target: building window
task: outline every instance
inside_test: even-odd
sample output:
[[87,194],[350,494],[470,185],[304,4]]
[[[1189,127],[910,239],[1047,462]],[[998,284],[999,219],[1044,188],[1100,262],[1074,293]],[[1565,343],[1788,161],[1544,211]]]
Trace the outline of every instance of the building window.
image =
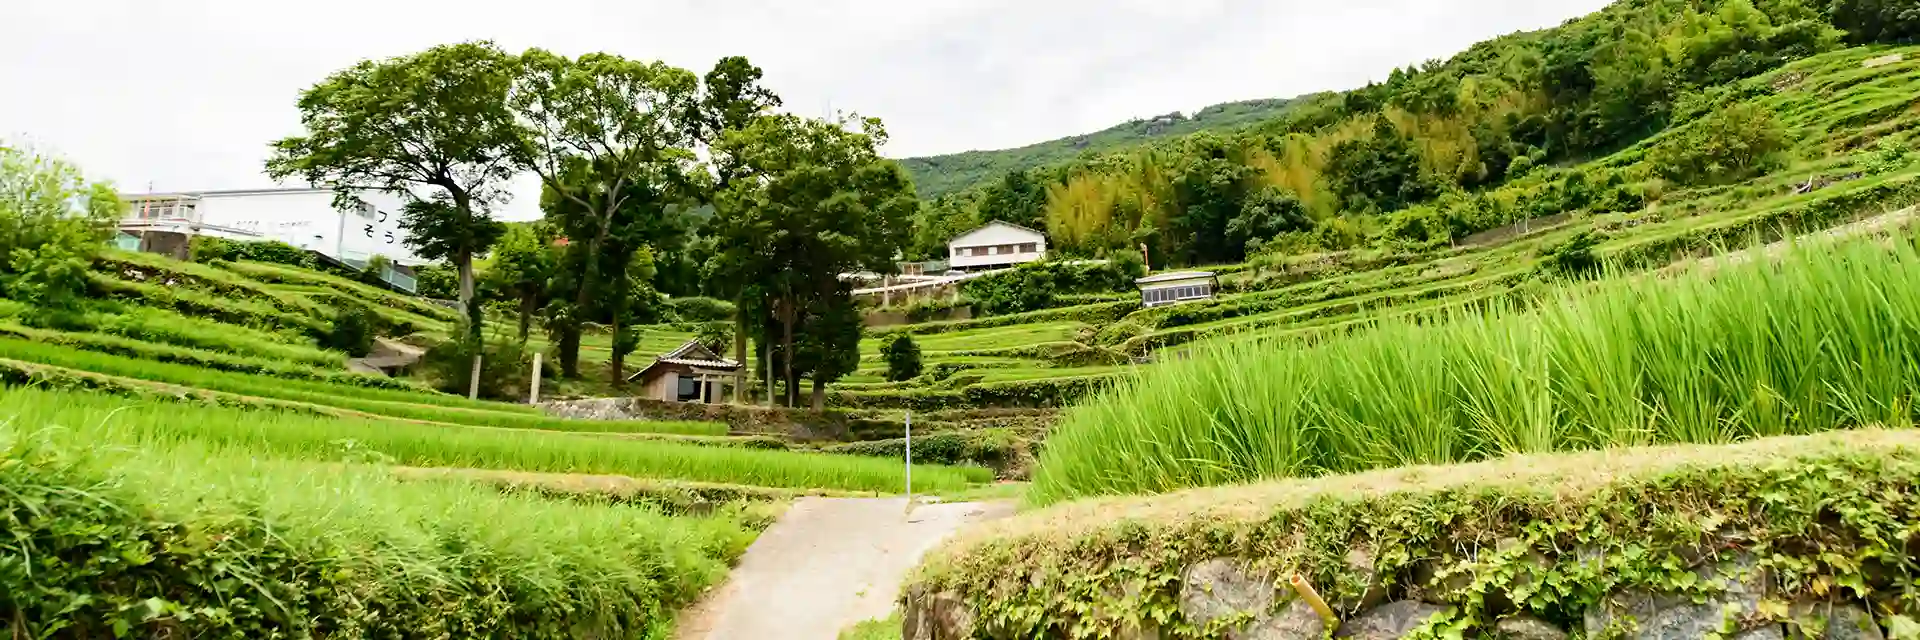
[[700,398],[700,392],[701,382],[695,378],[682,376],[678,378],[678,386],[676,396],[676,400],[680,402],[688,402],[696,400]]
[[1025,254],[1037,253],[1037,243],[1024,243],[1019,246],[1019,252]]

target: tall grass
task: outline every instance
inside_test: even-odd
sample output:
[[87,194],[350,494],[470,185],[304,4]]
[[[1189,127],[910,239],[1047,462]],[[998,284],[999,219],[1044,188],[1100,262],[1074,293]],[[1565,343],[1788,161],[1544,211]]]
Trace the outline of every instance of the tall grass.
[[1308,347],[1251,339],[1197,345],[1191,358],[1160,364],[1067,413],[1049,439],[1035,479],[1034,500],[1045,503],[1092,495],[1160,492],[1179,488],[1427,463],[1451,463],[1520,453],[1674,442],[1716,443],[1876,424],[1912,425],[1920,382],[1920,269],[1920,250],[1907,243],[1854,242],[1792,249],[1775,262],[1758,262],[1660,279],[1644,277],[1564,291],[1528,312],[1496,305],[1490,313],[1456,312],[1442,322],[1422,326],[1397,320]]
[[[261,420],[261,414],[166,407],[126,407],[123,401],[91,395],[14,390],[0,393],[0,513],[14,514],[7,545],[1,545],[0,608],[22,637],[272,637],[665,637],[672,613],[719,579],[754,537],[737,514],[723,512],[711,518],[671,518],[649,508],[595,505],[512,494],[460,482],[403,482],[378,466],[306,462],[269,455],[246,444],[181,437],[174,426],[220,423],[231,429],[287,427],[284,419]],[[113,625],[131,623],[131,632],[113,633]]]
[[614,420],[572,420],[545,416],[537,408],[526,405],[471,400],[458,396],[433,392],[374,388],[349,384],[241,373],[85,351],[0,337],[0,357],[122,377],[256,397],[304,402],[399,418],[478,426],[559,431],[658,433],[698,435],[725,435],[726,425],[713,422]]
[[[282,457],[324,461],[379,459],[410,466],[471,468],[538,472],[604,474],[789,488],[817,488],[892,492],[904,488],[903,465],[890,460],[785,451],[718,447],[501,429],[473,429],[366,420],[350,420],[268,411],[132,402],[102,397],[9,390],[0,392],[0,408],[15,406],[34,424],[47,422],[33,411],[113,410],[119,424],[136,425],[142,445],[194,442],[241,451],[269,453]],[[915,466],[915,489],[934,491],[961,489],[974,482],[990,482],[993,474],[987,469],[932,466]]]

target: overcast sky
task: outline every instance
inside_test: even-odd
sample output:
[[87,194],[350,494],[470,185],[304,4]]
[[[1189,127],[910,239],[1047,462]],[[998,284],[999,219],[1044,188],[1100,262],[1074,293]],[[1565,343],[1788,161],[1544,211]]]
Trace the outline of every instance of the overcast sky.
[[[881,117],[893,138],[886,154],[901,157],[1011,147],[1104,128],[1127,120],[1228,101],[1351,88],[1384,77],[1393,67],[1449,55],[1492,36],[1553,25],[1604,6],[1605,0],[597,0],[504,1],[335,0],[322,3],[273,0],[4,0],[0,9],[0,136],[56,151],[130,192],[273,187],[261,171],[269,140],[299,132],[294,102],[300,90],[359,59],[400,55],[443,42],[490,38],[512,52],[536,45],[569,54],[603,50],[639,59],[659,59],[703,73],[721,55],[745,55],[766,70],[766,81],[794,112],[817,117],[835,109]],[[521,197],[501,213],[515,219],[535,216],[532,197]]]

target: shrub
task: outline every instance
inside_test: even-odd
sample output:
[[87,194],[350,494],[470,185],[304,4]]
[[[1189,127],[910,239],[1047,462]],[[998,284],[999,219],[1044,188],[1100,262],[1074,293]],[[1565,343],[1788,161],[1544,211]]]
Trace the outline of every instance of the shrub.
[[1591,231],[1581,231],[1563,242],[1544,248],[1541,255],[1543,269],[1556,275],[1572,277],[1583,277],[1597,273],[1602,265],[1601,260],[1592,251],[1600,242],[1600,238]]
[[372,350],[380,325],[380,316],[371,309],[362,304],[348,304],[342,306],[335,314],[323,346],[356,357],[366,355]]
[[1868,174],[1882,174],[1895,172],[1912,164],[1913,160],[1911,148],[1904,139],[1892,137],[1878,139],[1873,150],[1865,154],[1865,159],[1862,165]]
[[729,321],[734,318],[736,312],[734,303],[709,297],[688,296],[670,298],[665,301],[667,320],[671,322],[704,322]]
[[280,241],[239,241],[203,235],[196,236],[190,241],[191,261],[202,263],[211,263],[215,261],[235,261],[242,260],[291,266],[310,269],[318,268],[318,260],[311,252]]
[[733,323],[715,321],[701,324],[696,332],[696,340],[703,346],[717,354],[725,355],[731,353],[733,349],[735,337]]
[[963,290],[981,312],[988,315],[1000,315],[1033,311],[1051,307],[1056,293],[1052,270],[1037,266],[1023,266],[967,281],[963,286]]
[[1750,178],[1784,165],[1786,152],[1790,143],[1785,128],[1770,109],[1749,104],[1739,104],[1716,112],[1685,127],[1656,146],[1647,156],[1658,175],[1678,183],[1690,185],[1723,184]]
[[98,253],[124,206],[108,183],[88,183],[77,167],[59,158],[9,146],[0,140],[0,295],[44,308],[70,308],[87,292],[87,273],[93,256]]
[[910,334],[896,333],[884,344],[881,350],[882,355],[887,364],[887,380],[897,382],[909,380],[920,376],[923,370],[920,349]]
[[480,355],[481,361],[478,394],[480,398],[501,399],[518,399],[527,385],[531,359],[522,343],[504,334],[474,336],[462,329],[451,332],[454,337],[428,349],[421,363],[433,380],[436,389],[449,393],[464,395],[469,393],[475,355]]

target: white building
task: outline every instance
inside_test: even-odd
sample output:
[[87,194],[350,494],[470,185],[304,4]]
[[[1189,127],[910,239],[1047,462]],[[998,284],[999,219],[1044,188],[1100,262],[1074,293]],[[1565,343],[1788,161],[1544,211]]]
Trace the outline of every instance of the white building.
[[[353,267],[362,267],[377,254],[398,265],[413,266],[426,263],[406,245],[407,232],[399,226],[401,199],[387,194],[363,193],[361,206],[348,210],[335,209],[332,190],[315,188],[278,188],[268,189],[131,194],[121,196],[130,206],[118,227],[134,248],[173,254],[183,258],[188,239],[202,235],[241,241],[278,241],[309,250]],[[388,281],[411,291],[411,279],[403,274]]]
[[1141,289],[1143,306],[1149,308],[1191,301],[1211,299],[1217,287],[1217,277],[1213,272],[1199,271],[1188,271],[1161,274],[1137,279],[1135,284]]
[[407,232],[398,225],[402,201],[388,194],[367,193],[360,196],[365,204],[352,210],[335,209],[332,190],[312,188],[268,189],[188,192],[122,195],[130,206],[119,228],[135,236],[143,232],[171,232],[189,235],[206,235],[238,240],[277,240],[347,262],[361,262],[380,254],[399,264],[413,265],[425,263],[406,244]]
[[1047,246],[1044,234],[1035,230],[1005,222],[995,221],[953,238],[949,243],[949,268],[959,270],[977,270],[1009,267],[1017,264],[1041,260],[1045,257]]

